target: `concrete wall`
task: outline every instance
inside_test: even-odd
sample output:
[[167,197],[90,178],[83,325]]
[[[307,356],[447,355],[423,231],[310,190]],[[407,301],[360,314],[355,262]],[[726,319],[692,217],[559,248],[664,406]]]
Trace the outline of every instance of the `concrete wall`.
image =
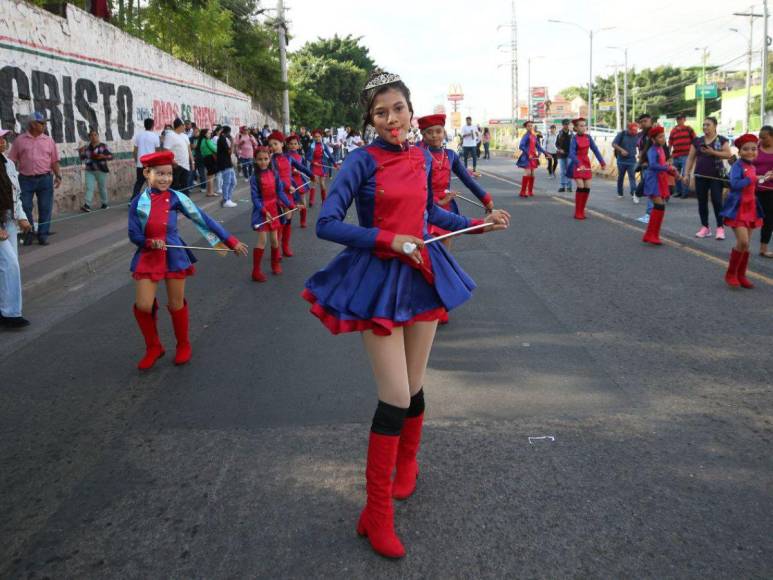
[[81,204],[84,176],[76,149],[87,139],[88,128],[95,125],[115,156],[108,180],[111,199],[123,199],[129,196],[134,178],[134,167],[131,159],[132,139],[146,117],[153,116],[158,130],[178,116],[195,122],[203,128],[217,124],[279,126],[252,104],[249,96],[71,5],[67,5],[67,17],[63,18],[19,0],[0,0],[0,123],[3,129],[24,130],[26,117],[33,110],[43,110],[50,119],[49,133],[58,144],[63,167],[63,185],[56,193],[55,211],[71,210]]

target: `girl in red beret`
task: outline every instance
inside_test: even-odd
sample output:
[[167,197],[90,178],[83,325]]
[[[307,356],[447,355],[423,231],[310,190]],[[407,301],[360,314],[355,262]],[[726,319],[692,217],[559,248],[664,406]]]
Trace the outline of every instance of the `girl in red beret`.
[[517,161],[517,166],[524,169],[524,173],[522,179],[520,197],[528,197],[533,196],[533,190],[535,177],[534,171],[539,165],[539,155],[541,154],[550,159],[552,158],[550,154],[544,151],[537,138],[533,122],[525,121],[524,126],[526,131],[521,140],[519,146],[521,153]]
[[567,172],[576,182],[575,199],[575,219],[585,220],[585,207],[589,198],[591,181],[593,176],[588,151],[592,151],[601,165],[603,170],[606,166],[605,162],[594,140],[587,132],[586,120],[581,117],[572,121],[575,131],[570,143],[568,156],[569,162]]
[[179,234],[177,225],[178,213],[191,220],[208,243],[214,248],[223,242],[239,256],[247,255],[247,247],[201,210],[183,193],[170,189],[173,179],[173,152],[161,151],[140,157],[148,187],[132,201],[129,212],[128,232],[130,240],[138,247],[131,263],[132,275],[136,282],[135,318],[145,340],[146,352],[137,367],[142,370],[150,369],[165,352],[158,335],[157,326],[158,304],[156,298],[158,283],[163,280],[166,286],[169,310],[177,342],[174,364],[183,365],[191,359],[191,347],[188,334],[189,312],[185,294],[185,278],[194,274],[195,257],[190,250],[182,248],[167,248],[167,245],[186,246]]
[[650,198],[653,204],[649,222],[642,240],[643,242],[658,245],[662,244],[659,235],[665,212],[665,202],[670,196],[668,175],[676,175],[675,169],[665,161],[667,157],[664,147],[666,142],[666,138],[663,127],[656,125],[649,130],[650,146],[646,153],[648,164],[644,172],[644,195]]
[[[327,144],[323,142],[323,132],[319,129],[315,129],[312,133],[313,140],[306,154],[307,165],[311,167],[315,184],[319,184],[321,197],[324,203],[327,195],[327,170],[335,166],[335,164],[332,151]],[[309,207],[314,206],[315,190],[315,186],[312,185],[309,198]]]
[[[300,194],[295,191],[292,182],[292,171],[301,172],[312,179],[312,173],[302,164],[298,162],[285,153],[283,149],[285,138],[281,131],[273,131],[268,137],[267,141],[271,152],[271,164],[274,170],[278,173],[286,195],[293,198],[299,209],[304,208]],[[277,235],[281,241],[282,253],[286,258],[294,255],[290,247],[293,213],[281,218],[281,227]]]
[[300,228],[307,228],[307,207],[308,200],[309,184],[313,179],[313,175],[306,165],[305,160],[301,153],[301,143],[300,138],[296,133],[291,133],[287,138],[285,142],[288,156],[297,163],[303,166],[306,171],[296,170],[292,170],[292,184],[295,191],[300,197],[299,203],[300,221]]
[[[763,222],[763,212],[761,204],[755,194],[755,190],[758,180],[754,163],[758,150],[758,139],[755,135],[746,133],[733,142],[738,149],[738,160],[733,164],[729,176],[730,190],[720,214],[724,217],[724,224],[732,228],[736,239],[736,245],[732,250],[725,278],[726,283],[730,286],[750,289],[755,286],[746,276],[750,253],[749,249],[752,230],[761,226]],[[758,178],[760,182],[773,178],[773,170]]]

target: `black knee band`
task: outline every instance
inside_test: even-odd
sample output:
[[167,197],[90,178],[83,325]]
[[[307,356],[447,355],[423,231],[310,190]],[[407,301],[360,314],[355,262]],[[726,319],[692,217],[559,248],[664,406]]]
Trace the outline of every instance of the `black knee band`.
[[377,433],[383,435],[399,436],[401,431],[406,413],[406,409],[398,407],[379,401],[377,408],[372,421],[371,432]]
[[665,211],[666,206],[663,204],[659,204],[655,203],[654,205],[653,203],[653,208],[658,210]]
[[425,408],[425,404],[423,392],[423,388],[410,398],[410,405],[406,413],[406,417],[410,418],[414,418],[420,416],[424,412]]

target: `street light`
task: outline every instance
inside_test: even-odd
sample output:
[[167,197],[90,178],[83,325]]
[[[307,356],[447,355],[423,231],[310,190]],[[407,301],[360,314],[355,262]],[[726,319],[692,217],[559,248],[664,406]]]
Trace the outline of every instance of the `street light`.
[[592,126],[593,120],[593,92],[592,88],[593,82],[593,35],[603,31],[607,31],[616,28],[614,27],[605,27],[594,30],[592,29],[588,29],[574,22],[553,19],[549,19],[548,22],[552,23],[572,25],[589,34],[589,71],[588,94],[588,127]]
[[527,60],[527,79],[528,101],[528,111],[527,118],[531,118],[532,114],[532,98],[531,75],[531,64],[532,60],[540,59],[546,57],[542,56],[529,56]]
[[622,51],[624,54],[624,76],[623,99],[623,125],[628,124],[628,55],[628,51],[627,47],[608,46],[607,49]]

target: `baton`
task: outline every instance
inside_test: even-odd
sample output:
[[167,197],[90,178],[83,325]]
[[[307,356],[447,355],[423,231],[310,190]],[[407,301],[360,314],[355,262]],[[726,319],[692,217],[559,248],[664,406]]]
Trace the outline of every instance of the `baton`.
[[[442,235],[425,241],[425,245],[458,235],[490,226],[494,224],[488,223],[480,224]],[[404,254],[409,255],[416,251],[417,245],[412,242],[404,242],[402,249]]]

